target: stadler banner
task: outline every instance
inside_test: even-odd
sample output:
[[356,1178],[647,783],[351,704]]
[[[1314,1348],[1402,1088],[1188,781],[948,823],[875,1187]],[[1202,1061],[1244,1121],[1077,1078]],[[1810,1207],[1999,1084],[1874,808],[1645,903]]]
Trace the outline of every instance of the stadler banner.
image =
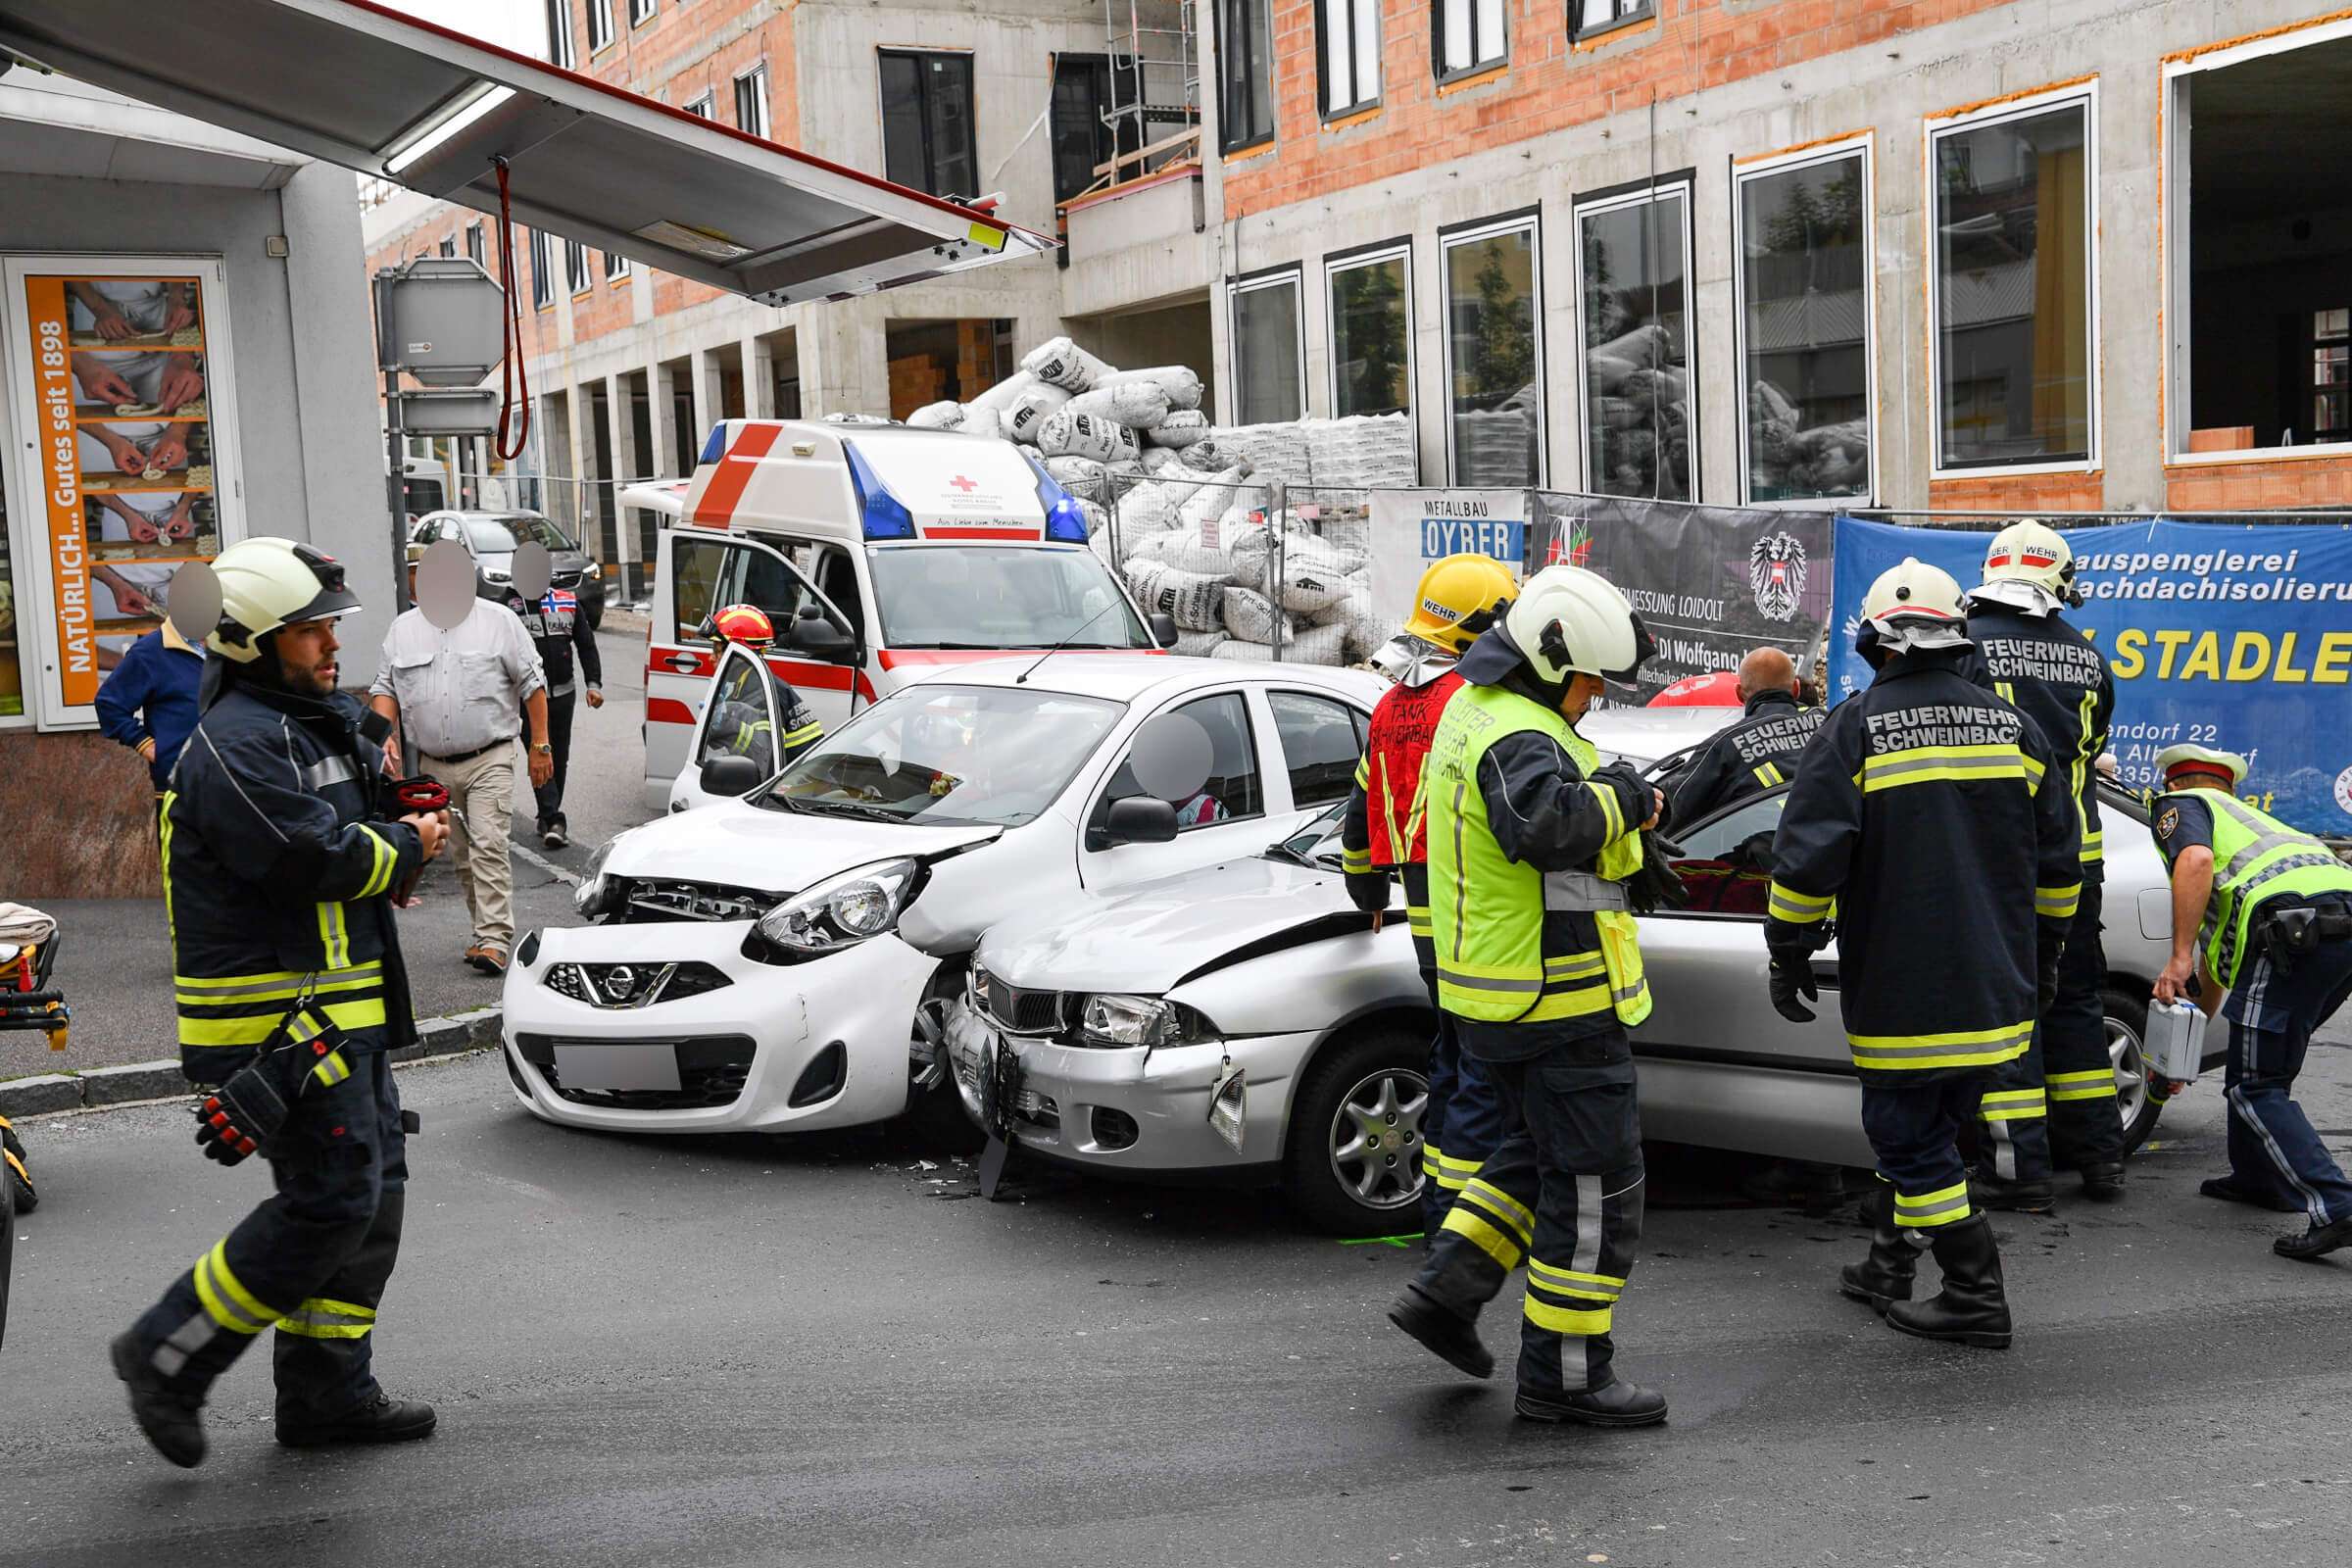
[[[2161,520],[2065,530],[2087,603],[2066,614],[2109,657],[2118,694],[2110,742],[2126,784],[2143,790],[2157,783],[2153,760],[2164,747],[2183,740],[2242,753],[2252,765],[2244,793],[2251,803],[2309,832],[2352,834],[2352,529],[2331,525],[2226,525]],[[1987,533],[1909,528],[1841,516],[1837,518],[1832,695],[1838,698],[1867,685],[1872,673],[1852,651],[1855,615],[1871,581],[1908,555],[1940,566],[1967,588],[1980,581]]]
[[1582,530],[1588,542],[1579,560],[1623,589],[1657,642],[1658,652],[1640,671],[1637,701],[1645,703],[1667,685],[1690,676],[1737,667],[1746,653],[1759,646],[1775,646],[1800,659],[1815,647],[1830,606],[1831,513],[1725,508],[1545,492],[1538,496],[1545,514]]

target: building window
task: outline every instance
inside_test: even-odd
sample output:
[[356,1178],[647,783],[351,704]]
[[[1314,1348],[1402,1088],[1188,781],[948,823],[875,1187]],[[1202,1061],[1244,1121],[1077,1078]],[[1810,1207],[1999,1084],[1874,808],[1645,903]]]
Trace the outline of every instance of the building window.
[[576,60],[572,17],[571,0],[547,0],[546,11],[549,35],[549,59],[551,64],[562,69],[572,69]]
[[2352,24],[2339,21],[2167,67],[2164,218],[2169,290],[2167,389],[2168,456],[2190,462],[2352,441],[2345,313],[2352,304],[2352,221],[2343,194],[2344,149],[2352,147]]
[[1110,59],[1105,55],[1056,54],[1053,65],[1051,149],[1056,202],[1068,202],[1092,188],[1102,177],[1095,171],[1115,157],[1114,133],[1106,119],[1110,104]]
[[965,53],[921,53],[880,50],[880,78],[886,171],[889,180],[939,196],[974,197],[980,194],[975,134],[972,58]]
[[1303,414],[1303,363],[1299,272],[1294,270],[1236,283],[1229,290],[1236,422],[1243,425],[1296,420]]
[[609,281],[630,276],[631,265],[628,256],[609,250],[602,252],[603,274]]
[[1577,204],[1580,319],[1584,348],[1579,370],[1586,426],[1586,488],[1592,493],[1690,501],[1696,497],[1695,406],[1690,363],[1690,182],[1685,177]]
[[710,119],[714,118],[714,91],[707,90],[682,105],[683,112],[696,118]]
[[442,258],[454,258],[457,253],[456,237],[453,235],[444,236],[438,241],[437,250],[437,255]]
[[1450,482],[1459,485],[1510,487],[1542,484],[1544,413],[1537,223],[1532,216],[1440,236],[1443,249],[1447,441]]
[[2095,466],[2095,323],[2091,98],[2080,92],[2065,100],[1991,111],[1930,131],[1934,241],[1931,254],[1932,344],[1937,471],[2005,466],[2075,468]]
[[1749,503],[1870,498],[1874,493],[1872,421],[1874,375],[1871,348],[1875,294],[1870,243],[1871,174],[1867,143],[1754,166],[1735,175],[1738,239],[1736,282],[1743,500]]
[[653,20],[657,12],[659,0],[629,0],[628,12],[632,27],[642,24]]
[[764,140],[769,134],[770,126],[767,92],[767,70],[761,65],[734,78],[735,115],[738,127]]
[[1216,38],[1220,146],[1229,153],[1271,142],[1274,135],[1271,84],[1273,74],[1269,0],[1217,0]]
[[554,299],[554,270],[551,236],[533,229],[529,236],[531,267],[531,289],[534,306],[541,308],[551,307]]
[[615,34],[613,12],[613,0],[585,0],[591,56],[612,44]]
[[1436,75],[1443,81],[1503,65],[1507,61],[1508,42],[1505,27],[1503,0],[1436,0],[1434,50]]
[[1326,117],[1351,113],[1378,102],[1381,97],[1381,0],[1317,0],[1318,72]]
[[478,264],[487,266],[486,239],[484,223],[478,221],[467,224],[465,234],[465,254]]
[[1413,380],[1409,248],[1399,247],[1334,261],[1328,265],[1333,415],[1339,417],[1410,413]]
[[564,257],[565,274],[570,292],[576,295],[588,290],[592,283],[586,247],[578,243],[566,240],[564,244]]
[[1628,23],[1649,18],[1655,14],[1654,0],[1567,0],[1571,34],[1580,39],[1595,36]]

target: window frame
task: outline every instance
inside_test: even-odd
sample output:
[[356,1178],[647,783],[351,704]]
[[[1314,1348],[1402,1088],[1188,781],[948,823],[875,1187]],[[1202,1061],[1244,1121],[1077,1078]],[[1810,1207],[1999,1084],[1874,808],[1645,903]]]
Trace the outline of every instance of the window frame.
[[[1267,685],[1262,691],[1267,714],[1281,761],[1293,810],[1317,810],[1346,802],[1352,786],[1355,764],[1363,756],[1369,721],[1364,712],[1335,693],[1308,688]],[[1301,764],[1293,759],[1284,731],[1284,722],[1280,703],[1287,699],[1315,703],[1337,710],[1348,720],[1355,741],[1335,795],[1310,800],[1299,797],[1298,774]]]
[[[1088,193],[1102,177],[1093,172],[1097,165],[1119,157],[1118,136],[1100,111],[1106,109],[1116,88],[1117,57],[1107,52],[1098,54],[1082,50],[1057,50],[1052,54],[1049,69],[1048,163],[1057,208]],[[1090,119],[1095,155],[1088,163],[1086,180],[1065,195],[1054,141],[1061,128],[1053,111],[1059,105],[1059,90],[1066,68],[1073,75],[1083,71],[1104,90],[1092,100],[1098,112]]]
[[[1203,703],[1230,702],[1238,708],[1242,718],[1243,754],[1250,769],[1256,792],[1253,811],[1229,813],[1214,820],[1179,825],[1178,835],[1264,819],[1273,813],[1267,759],[1255,727],[1259,720],[1246,687],[1238,686],[1188,694],[1148,714],[1137,729],[1158,717],[1175,714]],[[1136,730],[1130,731],[1095,789],[1094,800],[1086,817],[1082,842],[1088,850],[1104,854],[1126,846],[1103,844],[1098,836],[1106,825],[1109,807],[1117,800],[1136,798],[1161,799],[1138,786],[1133,796],[1117,797],[1112,792],[1122,769],[1131,769]]]
[[[980,111],[975,54],[971,49],[876,47],[877,116],[883,132],[883,161],[886,176],[889,163],[889,129],[881,99],[883,62],[896,56],[923,63],[942,58],[959,61],[965,74],[966,122],[972,177],[976,184],[982,180],[978,131]],[[946,194],[930,188],[940,184],[937,154],[932,131],[927,74],[918,68],[918,118],[921,127],[921,148],[924,181],[916,187],[938,197]],[[982,193],[975,191],[961,194],[975,198]]]
[[1414,271],[1411,240],[1409,236],[1328,254],[1324,259],[1327,353],[1331,417],[1343,417],[1341,392],[1342,373],[1339,353],[1338,316],[1334,291],[1339,273],[1395,261],[1402,262],[1405,358],[1404,380],[1405,404],[1403,411],[1414,437],[1416,472],[1418,468],[1418,421],[1420,406],[1417,394],[1417,314],[1414,303]]
[[552,237],[546,230],[531,229],[529,243],[532,277],[532,299],[535,309],[552,309],[555,302],[555,269]]
[[[609,48],[616,41],[617,33],[613,12],[613,0],[586,0],[586,12],[589,51],[591,58]],[[601,21],[602,35],[600,40],[598,27]]]
[[628,0],[628,15],[629,24],[632,29],[653,21],[658,13],[660,0]]
[[570,296],[577,298],[592,291],[595,283],[594,271],[588,265],[588,247],[579,242],[566,239],[564,243],[564,277]]
[[1367,0],[1373,9],[1371,32],[1373,90],[1370,96],[1352,100],[1343,108],[1330,108],[1331,68],[1329,44],[1334,12],[1346,19],[1349,47],[1349,63],[1360,73],[1360,52],[1364,41],[1357,36],[1354,24],[1356,0],[1314,0],[1315,33],[1316,102],[1319,121],[1325,123],[1369,113],[1385,106],[1385,44],[1382,0]]
[[2333,20],[2315,19],[2242,43],[2164,62],[2158,111],[2160,207],[2158,244],[2164,340],[2159,364],[2159,397],[2163,415],[2163,462],[2167,467],[2226,466],[2232,464],[2352,457],[2352,442],[2336,441],[2212,452],[2188,451],[2192,412],[2190,362],[2193,326],[2186,220],[2192,219],[2193,194],[2188,187],[2191,123],[2179,108],[2183,84],[2196,74],[2352,37],[2352,19],[2339,15]]
[[489,255],[485,223],[479,220],[467,224],[465,230],[464,253],[466,257],[487,269]]
[[[1865,130],[1828,142],[1735,163],[1732,172],[1732,238],[1734,270],[1734,391],[1740,505],[1763,510],[1816,510],[1827,504],[1871,505],[1877,502],[1881,480],[1880,450],[1881,431],[1878,350],[1878,269],[1875,265],[1875,131]],[[1829,164],[1859,155],[1861,161],[1864,271],[1866,439],[1867,493],[1861,497],[1755,501],[1750,498],[1751,471],[1748,457],[1750,409],[1744,391],[1747,364],[1746,289],[1742,202],[1747,181],[1820,164]]]
[[571,0],[546,0],[546,19],[549,31],[549,63],[560,69],[569,70],[575,66],[577,45],[572,26]]
[[1585,490],[1599,495],[1592,468],[1590,363],[1585,317],[1584,220],[1589,215],[1634,209],[1681,194],[1684,213],[1682,231],[1686,324],[1683,360],[1689,396],[1685,416],[1689,469],[1685,496],[1657,498],[1691,505],[1703,504],[1702,401],[1698,348],[1698,297],[1695,237],[1696,171],[1688,168],[1628,183],[1575,195],[1571,203],[1571,256],[1578,420],[1578,469]]
[[[1445,63],[1446,24],[1445,20],[1446,0],[1431,0],[1431,41],[1433,81],[1440,86],[1509,68],[1512,48],[1511,7],[1507,0],[1501,7],[1501,30],[1499,54],[1479,58],[1460,68],[1448,68]],[[1477,37],[1477,0],[1465,0],[1468,5],[1473,46]]]
[[1588,27],[1579,20],[1580,5],[1577,0],[1564,0],[1564,30],[1572,43],[1586,43],[1602,39],[1631,26],[1656,20],[1658,16],[1658,0],[1633,0],[1634,9],[1619,15],[1606,23]]
[[[2100,265],[2103,250],[2099,221],[2099,77],[2092,77],[2020,94],[1981,109],[1929,115],[1922,140],[1927,289],[1928,456],[1930,480],[2098,473],[2103,467],[2103,370]],[[1958,132],[2034,117],[2080,103],[2084,125],[2084,196],[2086,298],[2086,448],[2084,457],[2046,461],[1947,463],[1943,453],[1943,396],[1938,303],[1942,275],[1936,234],[1936,158],[1939,139]]]
[[1536,468],[1527,485],[1502,488],[1548,488],[1550,407],[1544,308],[1543,222],[1540,206],[1439,229],[1440,323],[1446,484],[1458,488],[1470,483],[1459,477],[1455,431],[1453,340],[1449,256],[1456,247],[1525,230],[1531,241],[1533,357],[1537,397]]
[[1305,358],[1305,322],[1302,265],[1295,262],[1259,270],[1226,281],[1226,321],[1228,332],[1229,396],[1235,424],[1280,421],[1252,421],[1244,416],[1242,386],[1243,357],[1231,347],[1241,339],[1238,317],[1240,300],[1246,295],[1288,285],[1293,289],[1295,329],[1294,366],[1299,418],[1306,417],[1309,410]]
[[700,94],[680,105],[682,112],[700,119],[715,121],[715,88],[705,88]]
[[[1273,86],[1277,53],[1274,42],[1272,11],[1273,0],[1218,0],[1214,8],[1215,75],[1219,154],[1230,157],[1274,144],[1277,135],[1279,108]],[[1267,123],[1261,128],[1252,127],[1236,134],[1235,120],[1227,93],[1228,79],[1225,65],[1228,16],[1250,11],[1264,18],[1265,57],[1249,62],[1268,83]]]
[[[736,74],[732,77],[738,127],[764,140],[771,139],[772,120],[769,96],[769,76],[767,63],[763,60]],[[742,115],[746,85],[754,83],[759,123],[757,127],[743,122]]]
[[632,266],[629,258],[623,254],[608,249],[601,253],[602,265],[601,270],[603,278],[609,282],[619,282],[628,279],[632,273]]

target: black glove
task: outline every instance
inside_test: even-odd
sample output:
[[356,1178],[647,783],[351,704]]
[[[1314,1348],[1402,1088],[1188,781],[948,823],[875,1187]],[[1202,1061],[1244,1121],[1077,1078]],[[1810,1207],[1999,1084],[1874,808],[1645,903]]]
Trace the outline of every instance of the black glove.
[[2064,939],[2045,930],[2037,937],[2036,969],[2036,1018],[2046,1015],[2058,989]]
[[1791,1022],[1804,1023],[1814,1021],[1816,1013],[1797,1000],[1818,1001],[1818,990],[1812,971],[1809,952],[1795,946],[1775,946],[1770,948],[1770,998],[1777,1011]]
[[1661,908],[1680,909],[1689,906],[1690,893],[1673,863],[1682,857],[1682,850],[1653,831],[1642,834],[1643,861],[1642,868],[1624,881],[1629,901],[1636,913],[1650,914]]
[[1605,783],[1618,791],[1626,827],[1630,829],[1638,827],[1650,817],[1653,808],[1652,788],[1630,763],[1620,761],[1596,769],[1591,776],[1592,781]]
[[195,1112],[199,1122],[196,1141],[208,1158],[232,1166],[265,1148],[290,1114],[292,1097],[285,1079],[283,1061],[295,1058],[295,1053],[280,1051],[266,1054],[213,1090]]

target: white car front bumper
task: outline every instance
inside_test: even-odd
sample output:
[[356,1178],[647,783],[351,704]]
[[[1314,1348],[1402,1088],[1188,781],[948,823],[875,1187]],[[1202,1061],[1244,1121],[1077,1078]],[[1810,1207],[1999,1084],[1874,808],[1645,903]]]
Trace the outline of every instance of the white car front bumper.
[[[514,962],[506,977],[502,1033],[508,1069],[518,1099],[534,1114],[553,1122],[604,1130],[677,1133],[820,1130],[888,1120],[907,1106],[912,1021],[939,962],[888,934],[805,963],[779,966],[747,958],[740,953],[750,921],[607,925],[543,930],[529,964]],[[701,994],[637,1007],[601,1007],[553,989],[545,981],[553,965],[627,963],[642,970],[691,959],[714,966],[730,983]],[[596,1047],[676,1048],[678,1083],[592,1090],[564,1086],[557,1049],[577,1067]]]

